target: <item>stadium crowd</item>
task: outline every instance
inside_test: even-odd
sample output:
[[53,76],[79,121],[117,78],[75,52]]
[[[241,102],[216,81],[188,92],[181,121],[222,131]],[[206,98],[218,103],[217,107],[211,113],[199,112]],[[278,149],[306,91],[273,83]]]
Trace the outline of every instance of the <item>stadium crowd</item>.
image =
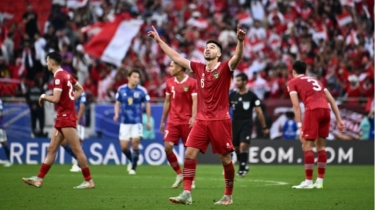
[[[154,42],[149,39],[146,32],[154,25],[164,40],[191,60],[204,62],[203,51],[206,39],[218,39],[223,45],[223,61],[232,54],[236,44],[235,28],[239,25],[247,30],[246,46],[244,59],[236,71],[246,73],[250,79],[249,85],[260,99],[271,98],[288,98],[285,84],[290,78],[291,64],[297,59],[304,60],[308,65],[308,74],[319,79],[331,92],[334,97],[348,97],[350,103],[359,103],[361,100],[349,98],[365,97],[372,101],[374,93],[374,26],[374,1],[370,0],[248,0],[182,0],[178,1],[166,0],[92,0],[82,7],[74,9],[66,6],[64,0],[38,1],[17,0],[0,3],[0,19],[0,96],[23,96],[33,86],[38,85],[45,90],[50,88],[52,75],[44,77],[42,84],[34,80],[45,75],[45,53],[58,50],[63,56],[63,68],[67,71],[77,74],[80,82],[91,99],[100,102],[112,101],[118,87],[127,81],[126,72],[132,69],[140,69],[143,74],[143,83],[152,98],[164,97],[165,80],[169,76],[167,69],[170,61]],[[143,19],[144,23],[120,67],[102,61],[85,53],[84,46],[91,36],[82,32],[83,27],[99,22],[112,21],[117,13],[129,13],[135,18]]]

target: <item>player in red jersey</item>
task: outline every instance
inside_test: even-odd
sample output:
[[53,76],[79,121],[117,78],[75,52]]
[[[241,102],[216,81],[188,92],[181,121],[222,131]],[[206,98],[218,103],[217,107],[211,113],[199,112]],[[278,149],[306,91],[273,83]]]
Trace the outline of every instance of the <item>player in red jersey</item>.
[[[304,154],[305,172],[306,178],[300,185],[294,186],[291,188],[302,189],[323,188],[323,181],[327,159],[325,148],[325,138],[329,135],[330,119],[330,108],[328,104],[330,104],[337,120],[339,130],[343,132],[345,128],[343,123],[337,106],[332,96],[328,90],[322,86],[320,82],[313,78],[305,75],[306,71],[306,64],[301,61],[296,61],[293,65],[293,79],[288,82],[288,89],[293,106],[297,123],[300,130],[300,138]],[[314,153],[312,149],[315,143],[318,155],[318,177],[315,183],[313,184],[312,179],[314,164]],[[299,104],[299,98],[305,106],[304,120],[302,124],[301,116],[301,112]]]
[[48,150],[48,153],[43,163],[37,176],[35,176],[28,178],[21,178],[25,183],[37,187],[41,187],[44,178],[55,160],[57,151],[64,138],[67,140],[77,158],[78,162],[82,169],[82,173],[85,181],[78,186],[74,187],[76,189],[86,189],[95,187],[94,183],[92,179],[88,165],[87,159],[81,147],[77,131],[76,132],[77,119],[74,100],[78,99],[84,90],[79,83],[67,72],[62,69],[60,65],[62,61],[62,58],[60,54],[56,52],[52,52],[47,54],[46,62],[48,70],[54,74],[54,84],[53,95],[49,96],[42,94],[39,99],[40,106],[42,106],[44,101],[47,101],[51,103],[55,103],[57,108],[57,115],[53,133]]
[[190,61],[184,58],[166,44],[159,36],[154,26],[148,34],[150,37],[154,38],[164,52],[176,63],[194,72],[197,79],[198,104],[196,120],[190,133],[186,145],[187,149],[185,155],[183,174],[184,184],[184,190],[179,196],[169,198],[170,201],[181,204],[192,204],[191,189],[196,170],[196,159],[200,150],[204,154],[210,142],[211,144],[213,153],[218,153],[224,168],[225,186],[225,192],[223,197],[214,204],[221,205],[228,205],[232,204],[232,196],[234,177],[234,168],[230,154],[234,149],[232,142],[232,126],[229,113],[228,114],[229,106],[228,92],[233,74],[233,70],[235,70],[242,58],[244,45],[243,41],[246,34],[243,30],[237,27],[237,36],[238,40],[236,50],[234,55],[229,61],[219,62],[222,50],[221,44],[216,41],[211,40],[206,43],[204,54],[206,64],[199,63]]
[[[169,68],[170,72],[173,77],[167,80],[166,85],[166,95],[160,128],[160,132],[164,135],[164,146],[168,161],[175,172],[176,172],[177,176],[172,188],[178,188],[182,181],[183,177],[177,158],[173,151],[173,146],[178,144],[180,138],[181,138],[184,146],[196,117],[197,105],[197,95],[196,86],[197,84],[195,79],[191,78],[185,73],[186,69],[172,61]],[[168,114],[168,121],[165,129],[165,119]],[[193,189],[195,187],[193,181]]]

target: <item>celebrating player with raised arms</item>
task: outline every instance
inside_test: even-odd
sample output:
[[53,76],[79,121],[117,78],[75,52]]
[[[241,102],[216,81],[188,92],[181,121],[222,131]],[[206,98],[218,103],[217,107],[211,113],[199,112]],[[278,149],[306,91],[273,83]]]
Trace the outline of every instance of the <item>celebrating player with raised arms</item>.
[[47,155],[43,163],[37,176],[35,176],[28,178],[21,178],[25,183],[36,187],[40,187],[46,174],[47,174],[51,166],[55,160],[57,151],[60,145],[65,138],[71,147],[73,152],[77,158],[78,162],[81,167],[85,182],[74,188],[77,189],[94,188],[95,186],[91,176],[86,157],[81,147],[78,134],[76,129],[77,123],[77,118],[75,108],[75,101],[79,98],[83,91],[82,87],[68,72],[63,70],[61,67],[62,58],[60,54],[56,52],[52,52],[47,54],[46,62],[48,70],[54,74],[54,84],[53,95],[50,96],[42,94],[39,99],[39,103],[42,107],[44,101],[47,101],[51,103],[55,103],[57,108],[57,113],[56,122],[53,131]]
[[206,43],[204,54],[206,64],[190,61],[184,58],[166,44],[159,36],[154,26],[151,31],[147,34],[154,39],[165,53],[176,63],[193,72],[197,79],[198,106],[196,120],[185,145],[187,148],[185,155],[183,174],[184,184],[184,190],[179,196],[169,198],[169,201],[180,204],[192,204],[192,199],[191,192],[196,170],[197,156],[199,152],[205,153],[208,146],[211,143],[213,153],[218,153],[224,168],[225,186],[224,196],[214,204],[221,205],[228,205],[232,204],[232,195],[234,179],[234,168],[230,154],[234,149],[232,142],[232,126],[229,111],[228,89],[229,91],[233,72],[241,60],[243,55],[245,32],[237,27],[237,36],[238,40],[236,50],[234,55],[229,61],[219,62],[222,51],[222,47],[217,41],[211,40]]
[[[142,104],[144,103],[146,108],[147,118],[147,129],[150,130],[151,128],[150,119],[151,121],[151,107],[149,102],[150,98],[146,90],[143,86],[139,85],[140,77],[140,72],[137,70],[131,70],[128,74],[128,84],[123,85],[119,87],[116,96],[116,102],[114,108],[114,121],[117,122],[119,118],[120,110],[121,107],[120,129],[119,132],[119,137],[121,149],[131,164],[128,165],[128,173],[135,176],[137,164],[139,157],[139,147],[140,141],[143,136],[142,111]],[[133,152],[133,157],[130,149],[130,140],[131,140]]]
[[[172,61],[169,68],[170,72],[173,77],[167,80],[166,85],[166,95],[160,128],[160,132],[164,135],[164,146],[168,161],[173,169],[177,174],[175,182],[172,186],[172,188],[178,188],[183,180],[183,176],[176,156],[173,151],[173,146],[178,144],[180,137],[184,145],[185,144],[195,119],[196,118],[197,102],[196,80],[190,77],[185,73],[186,69]],[[165,126],[165,120],[168,114],[168,120],[166,128]],[[193,189],[195,184],[193,183]]]
[[[337,126],[340,131],[344,131],[345,127],[344,126],[337,106],[332,96],[326,88],[324,88],[320,82],[313,78],[305,75],[306,71],[306,63],[297,60],[293,65],[293,79],[288,82],[288,89],[293,106],[297,123],[300,130],[300,139],[302,143],[302,147],[304,152],[305,174],[305,180],[300,185],[294,186],[291,188],[302,189],[323,188],[323,181],[327,159],[325,148],[325,142],[326,138],[329,134],[330,122],[330,108],[328,104],[329,103],[335,115],[337,122]],[[314,153],[312,149],[315,142],[318,155],[318,177],[315,183],[313,184],[312,180],[314,164]],[[299,104],[299,98],[305,106],[304,120],[302,124],[301,116],[301,112]]]

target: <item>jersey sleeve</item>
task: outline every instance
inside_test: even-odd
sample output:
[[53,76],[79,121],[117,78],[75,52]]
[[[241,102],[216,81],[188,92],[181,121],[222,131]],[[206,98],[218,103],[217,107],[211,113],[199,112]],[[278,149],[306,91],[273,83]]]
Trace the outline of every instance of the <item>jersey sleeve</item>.
[[252,101],[251,102],[253,107],[259,107],[261,105],[261,101],[260,100],[257,96],[257,95],[252,92],[250,92],[252,96]]
[[294,80],[290,81],[289,81],[287,85],[287,87],[289,94],[292,94],[297,93],[296,85],[295,84]]
[[197,83],[195,79],[190,80],[192,81],[191,84],[191,94],[194,95],[192,96],[197,95]]
[[63,79],[65,78],[63,78],[61,73],[59,72],[54,78],[53,86],[53,90],[55,90],[62,91],[63,89]]
[[143,92],[142,97],[142,102],[145,103],[146,103],[150,102],[150,96],[148,94],[147,90],[143,87],[141,88]]
[[165,93],[166,95],[170,95],[171,93],[170,84],[168,79],[166,82],[166,86]]
[[199,74],[199,68],[204,64],[197,62],[191,61],[189,62],[190,70],[190,71],[197,74],[198,72]]

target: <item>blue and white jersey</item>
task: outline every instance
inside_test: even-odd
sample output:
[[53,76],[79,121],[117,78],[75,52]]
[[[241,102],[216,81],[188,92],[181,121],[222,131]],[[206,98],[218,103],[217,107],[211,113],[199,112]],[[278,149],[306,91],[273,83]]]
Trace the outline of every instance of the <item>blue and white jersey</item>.
[[[75,102],[75,107],[77,115],[78,118],[78,114],[81,103],[82,104],[86,105],[87,101],[86,97],[86,93],[84,91],[80,96]],[[77,120],[79,120],[79,124],[81,125],[84,125],[84,118],[85,114],[83,114],[82,118]]]
[[283,128],[283,136],[284,140],[296,140],[297,138],[297,129],[298,131],[297,123],[293,120],[287,120],[284,125]]
[[120,102],[121,103],[120,107],[121,111],[120,117],[121,115],[120,123],[127,124],[138,124],[138,123],[142,124],[142,103],[147,103],[151,100],[146,89],[142,86],[138,85],[134,88],[131,88],[126,84],[119,87],[117,92],[116,95],[116,101]]
[[1,98],[0,100],[0,129],[4,129],[3,114],[3,104]]

